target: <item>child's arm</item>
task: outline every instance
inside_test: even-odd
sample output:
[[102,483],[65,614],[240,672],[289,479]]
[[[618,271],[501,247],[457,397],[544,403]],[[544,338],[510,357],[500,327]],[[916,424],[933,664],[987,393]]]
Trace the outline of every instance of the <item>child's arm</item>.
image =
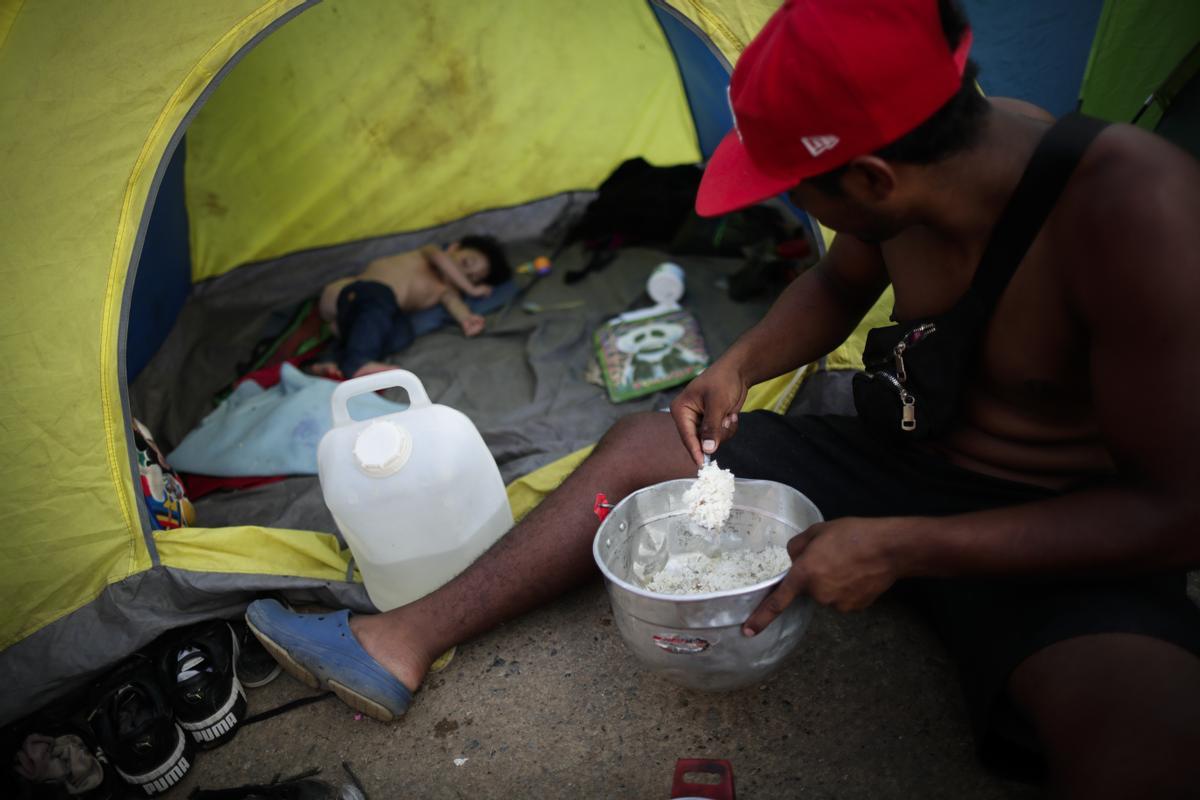
[[485,322],[483,317],[473,313],[465,303],[456,289],[448,285],[440,298],[441,303],[459,324],[466,336],[471,337],[482,332]]
[[[491,287],[483,284],[478,285],[472,284],[452,258],[437,245],[430,244],[422,247],[420,251],[438,270],[449,281],[460,290],[473,297],[487,296],[491,291]],[[452,249],[458,245],[451,245]]]

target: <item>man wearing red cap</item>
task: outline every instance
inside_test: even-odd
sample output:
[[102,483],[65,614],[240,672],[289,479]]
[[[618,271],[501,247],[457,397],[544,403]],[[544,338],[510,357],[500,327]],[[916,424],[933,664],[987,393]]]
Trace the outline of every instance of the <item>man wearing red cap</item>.
[[[702,214],[720,214],[782,193],[839,234],[820,263],[792,283],[765,317],[676,398],[671,414],[631,415],[614,426],[587,461],[515,529],[453,582],[413,604],[376,616],[304,618],[265,600],[252,604],[247,618],[264,642],[293,672],[336,685],[343,699],[385,720],[403,712],[433,659],[448,648],[557,595],[593,575],[591,498],[602,489],[613,501],[652,483],[693,475],[704,454],[715,454],[736,476],[788,482],[815,501],[827,519],[790,542],[793,569],[746,623],[744,634],[754,636],[799,594],[842,610],[862,609],[899,582],[930,615],[960,669],[981,746],[987,755],[1041,753],[1058,792],[1077,797],[1187,797],[1200,789],[1200,614],[1185,593],[1185,571],[1200,566],[1200,419],[1200,316],[1193,311],[1200,287],[1200,167],[1180,150],[1135,128],[1070,117],[1057,123],[1024,103],[984,100],[975,90],[970,31],[952,3],[933,0],[795,0],[785,3],[741,56],[729,87],[735,126],[709,162],[696,206]],[[889,284],[895,289],[894,325],[872,332],[854,389],[857,417],[739,414],[749,386],[818,359],[844,341]]]

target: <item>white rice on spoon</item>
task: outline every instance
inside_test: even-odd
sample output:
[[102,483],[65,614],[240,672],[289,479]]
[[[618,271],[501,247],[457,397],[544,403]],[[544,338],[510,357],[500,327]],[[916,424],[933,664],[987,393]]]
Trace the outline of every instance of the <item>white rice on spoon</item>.
[[721,530],[731,515],[734,490],[734,476],[729,469],[721,469],[714,460],[699,469],[697,478],[685,492],[683,498],[688,508],[689,517],[696,524],[709,530]]
[[[672,555],[657,573],[646,581],[645,588],[658,593],[683,595],[730,590],[758,583],[787,570],[791,562],[786,547],[770,545],[760,550],[738,549],[711,554],[688,552]],[[700,468],[696,479],[683,495],[691,523],[708,530],[714,544],[718,534],[726,525],[731,514],[735,482],[732,471],[720,468],[715,461]]]

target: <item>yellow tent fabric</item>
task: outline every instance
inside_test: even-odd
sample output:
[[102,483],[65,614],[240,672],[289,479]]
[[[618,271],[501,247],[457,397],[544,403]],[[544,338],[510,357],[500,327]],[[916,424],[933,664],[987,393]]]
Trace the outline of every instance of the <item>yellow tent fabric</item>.
[[484,209],[510,206],[572,190],[595,188],[621,161],[639,154],[655,164],[694,163],[700,159],[695,130],[673,57],[654,15],[644,0],[612,0],[602,3],[563,3],[552,0],[512,0],[506,3],[430,2],[424,0],[326,0],[259,45],[223,82],[189,129],[186,177],[194,281],[216,276],[242,264],[310,248],[438,225]]
[[[8,199],[0,219],[0,275],[8,297],[0,328],[7,377],[0,389],[0,531],[0,603],[0,682],[42,681],[21,698],[0,698],[0,720],[34,698],[45,698],[100,661],[30,668],[81,625],[121,627],[121,620],[98,616],[133,598],[145,604],[152,583],[186,591],[192,576],[211,575],[227,590],[241,573],[329,585],[346,579],[347,556],[327,534],[243,527],[148,534],[130,450],[123,353],[132,270],[166,156],[217,80],[227,77],[189,129],[188,186],[197,278],[282,252],[436,224],[471,212],[598,184],[621,159],[637,154],[661,164],[695,161],[699,154],[676,68],[652,11],[639,0],[586,4],[531,0],[489,4],[427,0],[329,0],[298,16],[313,0],[208,0],[202,4],[0,0],[0,180]],[[735,46],[747,40],[773,4],[713,1],[708,24]],[[462,156],[401,158],[397,143],[453,143]],[[783,408],[798,382],[793,375],[755,392],[754,402]],[[131,650],[146,644],[160,629],[136,627],[122,643]],[[304,105],[310,89],[326,92],[326,106]],[[430,188],[445,190],[445,200],[427,204]],[[229,65],[256,44],[241,66]]]
[[107,4],[42,0],[23,4],[3,16],[9,23],[0,56],[0,180],[10,201],[0,216],[0,276],[8,299],[0,324],[6,379],[0,387],[0,461],[6,468],[0,487],[0,529],[10,533],[0,543],[5,578],[0,588],[0,647],[4,647],[95,597],[104,586],[151,566],[144,541],[127,449],[119,360],[121,307],[134,244],[155,175],[172,135],[217,70],[259,32],[298,4],[298,0],[223,0],[184,6],[146,0]]
[[669,5],[682,14],[715,45],[728,65],[734,65],[743,50],[763,26],[772,13],[782,5],[782,0],[669,0]]
[[[322,533],[235,528],[146,535],[130,451],[122,354],[131,267],[165,155],[215,79],[260,35],[308,4],[302,0],[218,0],[186,8],[144,0],[104,5],[47,0],[0,4],[0,142],[6,155],[0,173],[9,196],[22,198],[0,215],[0,273],[12,297],[0,326],[9,377],[1,390],[5,476],[0,493],[2,528],[21,534],[4,539],[0,647],[8,648],[157,564],[183,570],[305,576],[325,581],[343,578],[347,557]],[[190,185],[204,187],[206,152],[216,152],[235,176],[270,150],[294,152],[273,167],[315,163],[304,133],[330,133],[325,155],[349,163],[351,147],[368,152],[324,182],[310,171],[270,184],[253,182],[192,197],[198,265],[227,265],[273,253],[293,233],[289,249],[382,233],[559,191],[595,186],[621,159],[638,153],[663,164],[695,160],[699,155],[676,68],[651,11],[637,0],[579,8],[533,0],[493,7],[408,0],[404,3],[326,3],[311,23],[303,15],[264,41],[282,43],[261,53],[265,72],[244,69],[193,128]],[[421,176],[425,186],[452,186],[469,167],[479,173],[469,205],[410,211],[383,202],[392,194],[410,203],[417,191],[397,158],[370,192],[355,198],[379,213],[346,212],[328,225],[307,213],[318,207],[345,210],[346,173],[378,165],[381,145],[412,138],[455,143],[486,141],[487,155],[477,149]],[[237,246],[236,255],[215,256],[199,207],[218,219],[221,206],[249,226],[227,240]],[[336,113],[324,129],[297,103],[297,85],[328,91]],[[350,73],[285,76],[271,70],[296,49],[317,68],[347,63]],[[234,196],[254,198],[280,219],[265,239],[253,216],[224,203]],[[260,106],[295,125],[285,139],[267,139],[253,124]],[[513,111],[485,113],[458,100],[459,90],[484,86],[489,102]],[[365,129],[362,114],[375,106],[414,125]],[[380,71],[379,50],[409,49],[442,57],[392,62]],[[411,112],[430,91],[453,95],[443,108]],[[237,132],[225,150],[211,138],[222,120]],[[567,123],[586,134],[559,150]],[[392,26],[370,26],[369,14],[386,14]],[[536,42],[524,34],[529,19],[539,20]],[[333,91],[338,79],[355,85],[353,91]],[[289,45],[288,26],[305,24]],[[597,63],[616,43],[617,58]],[[483,70],[484,57],[503,66]]]
[[163,564],[194,570],[214,571],[231,574],[291,576],[302,575],[332,581],[346,580],[350,553],[341,549],[336,537],[330,534],[248,526],[215,529],[193,528],[154,532],[155,543]]

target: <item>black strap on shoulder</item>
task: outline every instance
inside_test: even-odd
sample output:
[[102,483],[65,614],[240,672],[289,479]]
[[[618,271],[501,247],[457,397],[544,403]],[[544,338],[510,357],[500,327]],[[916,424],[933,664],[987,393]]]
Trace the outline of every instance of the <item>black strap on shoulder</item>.
[[1018,184],[996,224],[972,281],[970,293],[982,307],[984,320],[989,316],[1031,244],[1039,232],[1084,153],[1097,134],[1107,126],[1107,122],[1072,112],[1059,120],[1045,133],[1033,154]]

